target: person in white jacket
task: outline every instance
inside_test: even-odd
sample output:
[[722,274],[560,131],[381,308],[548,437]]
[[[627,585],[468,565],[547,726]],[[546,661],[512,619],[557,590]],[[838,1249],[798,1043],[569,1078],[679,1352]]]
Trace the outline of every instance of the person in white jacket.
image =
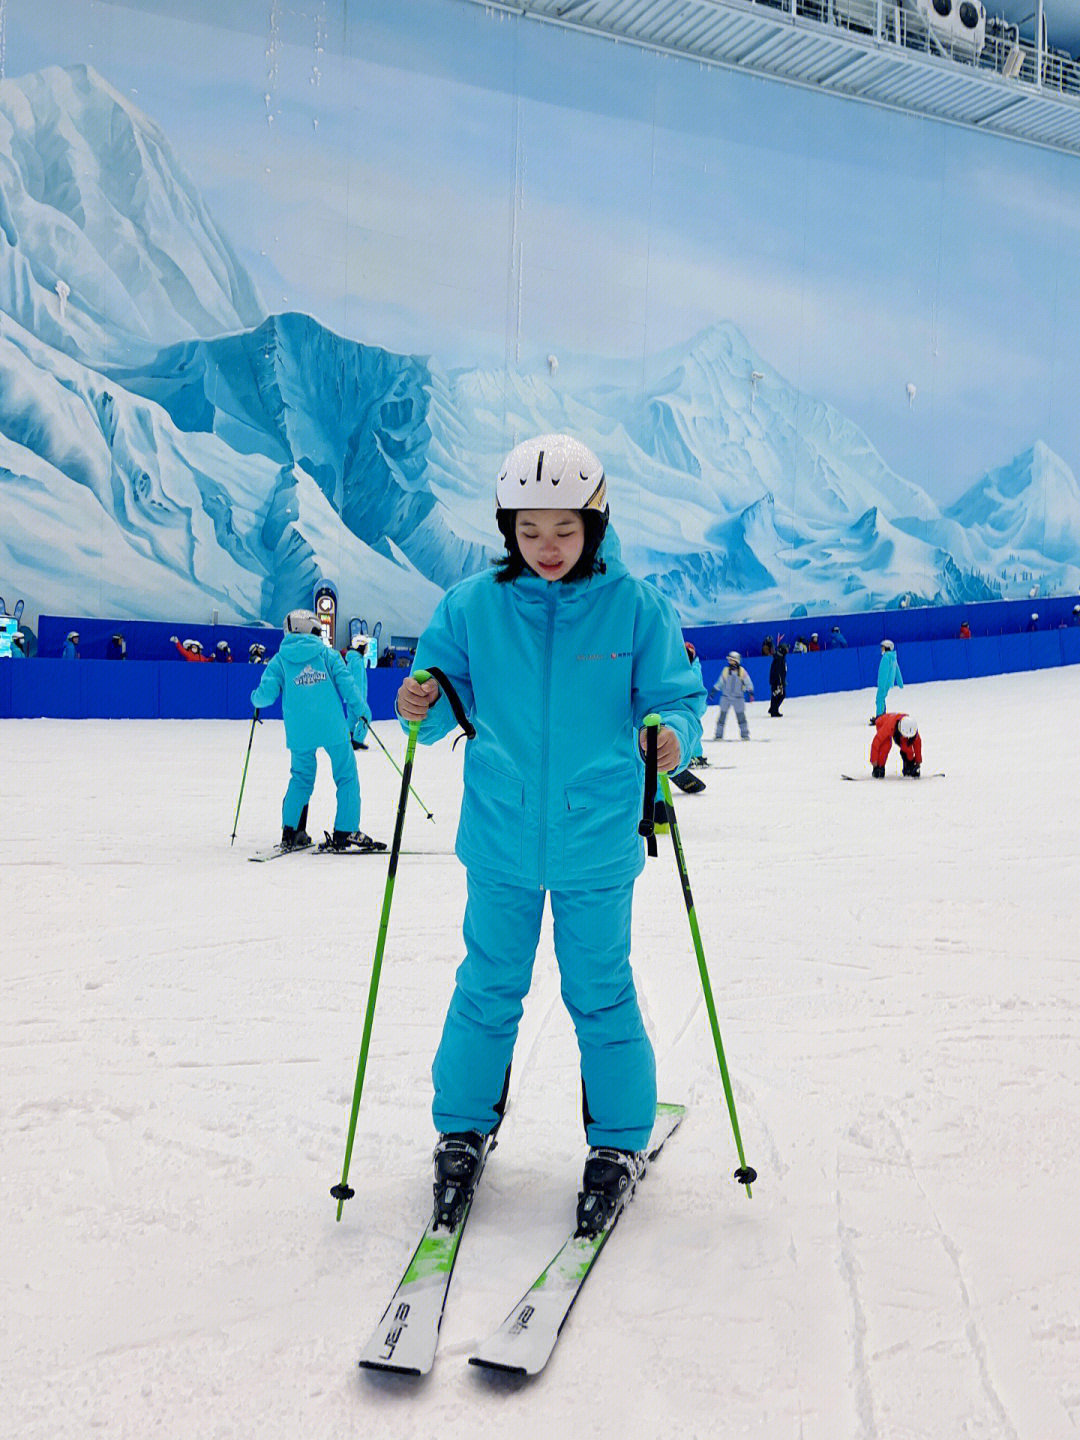
[[722,740],[728,710],[734,708],[742,740],[750,740],[750,735],[745,708],[746,703],[754,698],[751,678],[741,663],[741,654],[733,650],[726,656],[726,663],[710,692],[710,696],[720,693],[720,702],[713,739]]

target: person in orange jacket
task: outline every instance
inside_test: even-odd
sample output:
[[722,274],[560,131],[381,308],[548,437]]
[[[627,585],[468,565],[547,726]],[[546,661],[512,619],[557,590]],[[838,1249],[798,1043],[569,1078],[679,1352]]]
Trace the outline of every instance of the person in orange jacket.
[[176,647],[184,661],[211,663],[211,657],[203,654],[201,642],[195,639],[187,639],[182,643],[177,636],[171,636],[171,641]]
[[870,756],[874,778],[885,778],[885,762],[895,741],[900,751],[902,762],[902,772],[905,777],[917,778],[921,775],[922,752],[921,736],[915,719],[909,714],[896,712],[877,715],[875,722],[876,734],[871,746]]

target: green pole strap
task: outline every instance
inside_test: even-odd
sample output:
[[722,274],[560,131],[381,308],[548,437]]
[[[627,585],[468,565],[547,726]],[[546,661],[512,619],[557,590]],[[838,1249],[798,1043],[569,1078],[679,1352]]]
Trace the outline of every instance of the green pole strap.
[[241,785],[234,820],[234,826],[230,842],[231,846],[235,841],[241,804],[245,786],[255,727],[259,717],[259,709],[256,708],[253,716],[242,775]]
[[[697,960],[701,983],[731,1123],[741,1167],[735,1173],[735,1178],[745,1186],[748,1198],[752,1196],[751,1184],[757,1177],[756,1172],[747,1165],[737,1117],[735,1102],[722,1042],[712,989],[699,928],[683,849],[676,819],[667,772],[661,769],[658,773],[675,854],[676,862]],[[649,714],[642,723],[646,726],[658,726],[662,723],[659,714]]]
[[[364,1027],[354,1089],[341,1182],[331,1188],[331,1195],[338,1201],[337,1220],[341,1219],[344,1201],[356,1192],[347,1184],[373,1024],[378,989],[409,790],[418,731],[421,721],[412,721],[409,726],[408,739],[394,832],[390,854],[378,935],[369,988]],[[418,670],[412,677],[422,685],[430,677],[426,671]]]

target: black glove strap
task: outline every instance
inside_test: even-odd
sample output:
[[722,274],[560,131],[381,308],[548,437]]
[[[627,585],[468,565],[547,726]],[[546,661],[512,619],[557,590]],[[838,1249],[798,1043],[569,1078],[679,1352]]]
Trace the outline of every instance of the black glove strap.
[[447,698],[457,722],[463,731],[467,741],[475,738],[476,730],[467,716],[461,700],[456,690],[443,671],[435,666],[428,665],[424,667],[430,676],[436,679]]
[[655,858],[658,853],[655,832],[655,822],[654,817],[657,783],[658,726],[650,725],[646,727],[646,749],[642,820],[639,824],[639,834],[645,838],[648,856]]

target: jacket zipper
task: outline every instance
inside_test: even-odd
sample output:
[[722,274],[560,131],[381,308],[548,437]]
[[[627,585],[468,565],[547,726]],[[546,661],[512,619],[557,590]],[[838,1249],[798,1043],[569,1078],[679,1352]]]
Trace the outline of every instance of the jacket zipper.
[[547,811],[551,704],[550,682],[555,611],[555,596],[549,593],[545,598],[547,602],[547,618],[542,682],[545,701],[542,738],[539,834],[538,875],[540,888],[545,889]]

